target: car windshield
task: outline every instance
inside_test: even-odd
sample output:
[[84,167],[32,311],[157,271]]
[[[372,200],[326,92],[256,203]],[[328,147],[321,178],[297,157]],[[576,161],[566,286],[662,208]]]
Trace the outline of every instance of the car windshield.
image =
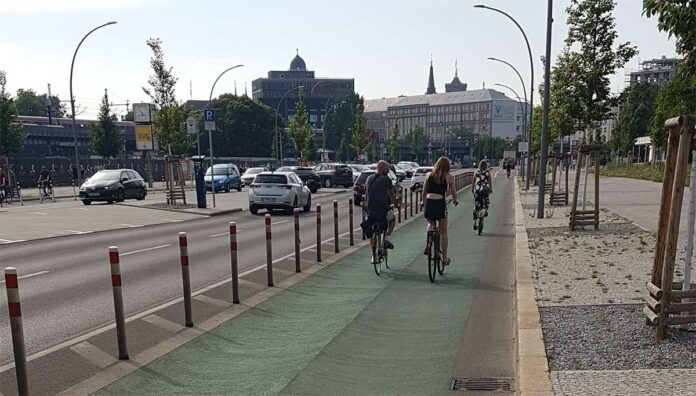
[[428,168],[420,168],[416,169],[415,173],[420,174],[425,174],[427,173],[432,169]]
[[[228,171],[228,165],[226,164],[217,164],[215,165],[214,166],[214,171],[216,175],[222,175],[227,173]],[[212,171],[210,167],[206,171],[205,175],[208,176],[212,175]]]
[[260,173],[264,171],[264,168],[250,168],[245,171],[245,174],[256,174]]
[[254,181],[255,184],[264,184],[262,183],[271,184],[287,184],[287,179],[285,175],[267,174],[259,174]]
[[109,170],[101,170],[103,171],[99,171],[95,174],[88,180],[92,181],[115,181],[119,180],[120,175],[121,171]]

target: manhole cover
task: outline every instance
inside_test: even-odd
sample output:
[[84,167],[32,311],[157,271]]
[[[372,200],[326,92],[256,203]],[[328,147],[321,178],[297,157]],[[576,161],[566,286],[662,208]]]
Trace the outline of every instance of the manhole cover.
[[461,391],[480,391],[503,392],[510,392],[514,391],[512,378],[453,378],[451,383],[450,390]]

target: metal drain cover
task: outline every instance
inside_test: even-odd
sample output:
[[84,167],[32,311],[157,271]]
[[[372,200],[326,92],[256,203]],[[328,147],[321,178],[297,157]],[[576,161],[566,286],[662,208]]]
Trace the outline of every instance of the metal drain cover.
[[487,378],[453,378],[451,383],[450,390],[461,391],[480,391],[503,392],[510,392],[514,391],[513,382],[513,378],[496,378],[491,377]]

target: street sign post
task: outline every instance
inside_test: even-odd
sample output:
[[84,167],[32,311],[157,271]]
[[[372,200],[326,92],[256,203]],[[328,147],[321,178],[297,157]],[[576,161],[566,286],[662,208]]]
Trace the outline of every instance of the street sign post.
[[528,142],[519,142],[518,145],[518,151],[521,153],[527,153],[529,144]]
[[197,121],[195,117],[191,116],[189,116],[186,121],[187,127],[187,133],[190,134],[196,135],[197,147],[198,152],[198,156],[200,156],[200,135],[198,134]]
[[216,118],[215,115],[215,110],[213,109],[205,109],[204,112],[205,129],[208,131],[214,131],[216,130],[215,123]]
[[209,140],[210,166],[211,174],[211,186],[213,201],[213,208],[216,208],[215,191],[214,159],[213,148],[212,133],[215,129],[215,123],[216,117],[215,110],[209,108],[204,110],[204,114],[205,128],[208,132]]

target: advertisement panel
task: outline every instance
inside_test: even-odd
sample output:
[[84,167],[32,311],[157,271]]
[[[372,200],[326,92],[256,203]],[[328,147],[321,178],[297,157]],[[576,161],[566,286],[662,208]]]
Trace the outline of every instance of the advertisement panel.
[[136,150],[153,150],[153,142],[152,125],[135,125]]

